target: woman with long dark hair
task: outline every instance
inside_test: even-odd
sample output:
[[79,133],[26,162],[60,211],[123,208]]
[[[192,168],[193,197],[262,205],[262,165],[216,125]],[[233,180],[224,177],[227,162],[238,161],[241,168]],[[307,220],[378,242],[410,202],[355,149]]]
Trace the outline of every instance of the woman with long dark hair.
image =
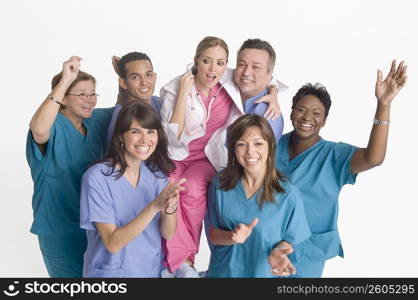
[[161,247],[161,237],[167,240],[175,234],[177,219],[176,212],[178,199],[184,179],[167,183],[167,177],[174,169],[174,164],[168,157],[166,136],[158,115],[152,106],[134,100],[122,108],[118,117],[107,157],[102,161],[92,166],[83,177],[81,193],[81,212],[80,221],[81,227],[87,230],[88,245],[85,254],[83,277],[160,277],[163,255]]

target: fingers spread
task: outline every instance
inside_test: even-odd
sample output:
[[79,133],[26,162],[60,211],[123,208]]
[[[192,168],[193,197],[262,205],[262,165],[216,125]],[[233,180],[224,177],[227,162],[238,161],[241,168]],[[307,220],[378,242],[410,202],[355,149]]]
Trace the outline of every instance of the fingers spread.
[[398,78],[401,73],[402,69],[403,69],[404,61],[401,61],[401,62],[397,68],[395,74],[395,78]]
[[377,78],[376,85],[381,84],[383,76],[383,74],[381,70],[379,68],[377,71]]
[[395,74],[396,64],[396,60],[395,58],[392,62],[390,71],[388,75],[389,76],[393,76],[394,72]]
[[272,114],[273,110],[271,106],[269,106],[269,107],[264,114],[264,116],[267,120],[268,119],[272,118],[273,112]]

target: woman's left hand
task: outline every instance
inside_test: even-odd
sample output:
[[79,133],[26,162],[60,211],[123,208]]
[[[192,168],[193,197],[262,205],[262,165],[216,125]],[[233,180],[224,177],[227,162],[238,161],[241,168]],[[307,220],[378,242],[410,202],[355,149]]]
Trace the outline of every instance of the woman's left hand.
[[170,180],[166,187],[162,190],[158,196],[151,202],[151,204],[156,210],[161,211],[162,211],[168,207],[166,206],[170,206],[172,207],[177,200],[180,192],[184,190],[184,187],[181,185],[186,181],[185,177],[180,179],[176,181],[174,180]]
[[280,247],[273,248],[268,258],[269,263],[272,267],[272,271],[273,275],[280,276],[287,276],[292,275],[296,273],[296,269],[295,268],[291,262],[288,257],[289,254],[293,252],[293,248],[291,246],[289,247],[282,247],[278,246]]
[[375,89],[375,93],[376,97],[380,104],[385,105],[390,105],[392,101],[405,84],[407,80],[406,72],[407,68],[403,60],[396,68],[396,60],[393,60],[392,63],[391,68],[386,78],[382,82],[383,74],[381,70],[377,70],[377,77]]
[[170,198],[169,199],[166,204],[166,206],[164,210],[164,212],[168,214],[172,214],[177,211],[178,204],[179,198],[179,193],[176,194],[176,195]]

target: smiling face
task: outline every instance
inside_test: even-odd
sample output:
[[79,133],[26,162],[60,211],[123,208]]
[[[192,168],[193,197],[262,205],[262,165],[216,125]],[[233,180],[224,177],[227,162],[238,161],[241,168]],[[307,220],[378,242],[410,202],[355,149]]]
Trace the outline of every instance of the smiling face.
[[235,81],[239,88],[242,98],[245,100],[260,94],[270,83],[272,76],[272,70],[270,70],[269,65],[270,59],[269,54],[266,50],[260,49],[251,49],[247,48],[240,52],[237,59],[237,64],[235,72]]
[[239,138],[235,144],[235,155],[238,162],[243,168],[245,173],[254,174],[258,176],[264,176],[265,171],[267,166],[267,161],[269,153],[269,148],[268,143],[262,136],[258,127],[252,126],[244,131],[243,135]]
[[[96,96],[90,96],[95,94],[95,83],[90,80],[77,82],[67,93],[64,98],[65,109],[64,110],[64,114],[69,116],[70,118],[75,119],[81,121],[87,118],[91,117],[92,112],[96,106],[97,100]],[[88,95],[86,100],[81,99],[79,95],[83,96]]]
[[157,147],[158,139],[158,134],[156,129],[149,129],[143,128],[137,120],[134,120],[131,124],[129,130],[123,133],[122,138],[124,152],[125,158],[127,162],[137,162],[139,163],[148,159],[152,154]]
[[156,78],[157,77],[149,60],[135,60],[135,61],[131,61],[125,65],[126,71],[126,79],[120,78],[120,83],[121,87],[127,91],[128,101],[137,100],[141,100],[150,103],[155,88]]
[[326,120],[325,113],[325,108],[321,101],[316,97],[312,95],[306,95],[297,102],[292,110],[291,117],[292,124],[295,132],[300,139],[307,140],[311,140],[315,143],[319,137],[319,133],[321,128],[325,125]]
[[202,89],[210,89],[216,85],[219,81],[223,74],[227,66],[227,54],[225,50],[220,46],[214,46],[203,51],[197,59],[196,63],[197,67],[197,73],[195,76],[195,80],[198,87]]

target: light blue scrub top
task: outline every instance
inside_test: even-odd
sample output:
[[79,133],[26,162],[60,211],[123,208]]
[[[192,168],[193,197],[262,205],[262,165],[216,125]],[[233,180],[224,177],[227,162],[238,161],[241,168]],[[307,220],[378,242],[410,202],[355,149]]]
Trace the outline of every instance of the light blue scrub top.
[[[122,106],[121,104],[117,104],[115,107],[110,123],[108,128],[107,137],[106,142],[107,140],[107,145],[109,145],[114,132],[115,127],[118,116]],[[156,111],[160,117],[161,118],[160,114],[161,106],[162,106],[160,98],[156,96],[152,96],[151,101],[151,105]]]
[[96,222],[112,224],[121,227],[129,223],[151,202],[156,198],[167,183],[167,179],[160,173],[152,173],[145,163],[141,164],[139,181],[135,189],[124,176],[115,180],[114,176],[104,176],[112,169],[103,162],[90,167],[83,177],[80,202],[80,227],[86,229],[88,244],[84,257],[83,277],[159,277],[161,272],[163,255],[161,245],[161,238],[159,222],[160,214],[156,215],[142,233],[136,237],[118,252],[114,254],[107,251],[94,224]]
[[31,229],[32,233],[45,236],[55,236],[65,234],[83,234],[83,231],[79,228],[80,186],[82,176],[90,164],[103,157],[106,134],[106,129],[113,111],[112,107],[109,109],[95,109],[91,117],[84,120],[83,124],[87,130],[87,135],[83,136],[64,115],[59,112],[50,131],[50,137],[46,145],[46,151],[43,155],[33,138],[31,131],[28,132],[26,147],[26,155],[34,184],[34,191],[32,202],[34,220]]
[[268,261],[268,257],[272,249],[281,241],[285,240],[293,245],[301,242],[310,236],[309,227],[306,220],[303,204],[298,189],[285,181],[280,184],[286,189],[285,193],[275,193],[275,203],[266,202],[260,210],[257,200],[258,192],[248,200],[240,180],[234,189],[226,191],[219,189],[219,179],[217,175],[212,182],[209,191],[208,216],[209,226],[232,232],[239,223],[250,224],[254,218],[258,218],[259,222],[253,229],[251,234],[243,244],[235,244],[228,246],[213,245],[207,277],[220,277],[227,278],[260,277],[265,278],[276,277],[271,273],[272,268]]
[[346,184],[355,184],[356,174],[351,174],[351,160],[354,153],[358,148],[349,144],[332,142],[321,139],[314,145],[289,161],[289,143],[292,132],[282,136],[276,150],[276,161],[278,170],[286,175],[292,183],[296,185],[300,190],[305,207],[305,211],[312,235],[309,239],[295,246],[294,251],[290,256],[291,260],[298,263],[305,263],[330,259],[336,256],[343,256],[343,251],[337,227],[338,211],[338,198],[341,188]]
[[[268,107],[268,104],[264,102],[260,103],[255,103],[255,101],[268,94],[268,90],[266,89],[259,94],[246,100],[244,103],[244,112],[247,114],[255,114],[263,117]],[[282,113],[279,118],[274,120],[270,119],[267,119],[267,120],[272,128],[276,139],[276,144],[282,136],[284,123]]]

